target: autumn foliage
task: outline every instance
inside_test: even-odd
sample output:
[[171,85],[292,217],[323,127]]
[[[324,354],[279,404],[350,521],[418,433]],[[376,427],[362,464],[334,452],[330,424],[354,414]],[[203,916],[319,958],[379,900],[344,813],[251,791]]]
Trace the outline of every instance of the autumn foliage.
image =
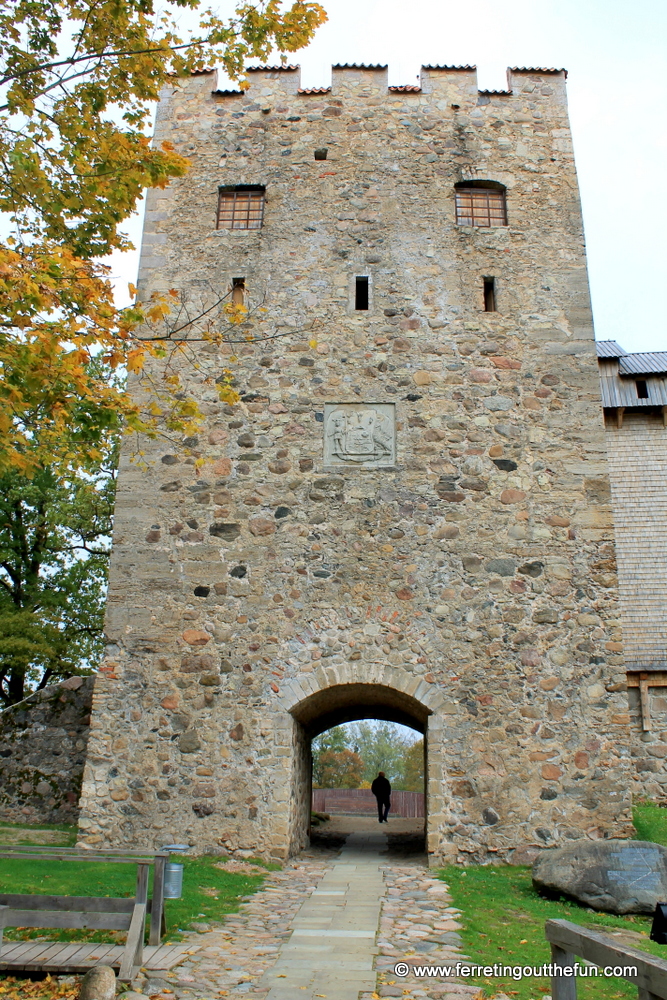
[[319,761],[320,767],[319,781],[322,788],[359,788],[362,780],[363,772],[363,761],[357,753],[348,749],[336,750],[331,749],[323,752]]
[[[95,465],[107,440],[121,425],[148,429],[166,412],[163,403],[142,414],[110,372],[140,370],[147,354],[173,350],[179,339],[161,337],[158,329],[172,306],[168,295],[121,311],[115,306],[107,272],[98,258],[129,245],[118,227],[131,214],[144,187],[162,187],[187,170],[188,162],[167,144],[154,148],[147,136],[151,111],[163,85],[207,66],[219,64],[235,79],[242,77],[246,59],[293,51],[305,45],[326,16],[319,4],[296,0],[285,10],[280,0],[239,4],[231,18],[200,8],[200,0],[176,0],[158,5],[145,0],[0,0],[0,209],[7,221],[6,238],[0,242],[0,471],[12,468],[29,475],[46,463]],[[172,427],[193,417],[193,405],[186,400],[166,407]],[[179,17],[193,26],[185,33],[175,28]]]
[[0,982],[0,999],[5,1000],[76,1000],[79,995],[79,985],[71,980],[62,983],[55,977],[48,975],[42,980],[34,981],[23,978],[7,977]]

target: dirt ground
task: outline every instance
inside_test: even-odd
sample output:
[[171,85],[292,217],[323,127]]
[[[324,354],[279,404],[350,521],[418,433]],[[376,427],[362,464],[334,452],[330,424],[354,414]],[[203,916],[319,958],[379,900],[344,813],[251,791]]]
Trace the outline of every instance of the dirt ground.
[[411,834],[417,837],[424,832],[424,818],[414,818],[392,817],[390,812],[387,824],[380,825],[376,817],[353,815],[331,815],[330,820],[322,823],[315,829],[323,833],[334,833],[348,835],[355,832],[375,832],[379,830],[388,834]]
[[411,863],[425,863],[425,818],[408,818],[398,817],[392,818],[390,813],[388,822],[380,825],[376,817],[353,815],[332,815],[329,820],[311,828],[311,843],[313,847],[339,851],[350,833],[366,833],[381,832],[387,834],[387,860]]

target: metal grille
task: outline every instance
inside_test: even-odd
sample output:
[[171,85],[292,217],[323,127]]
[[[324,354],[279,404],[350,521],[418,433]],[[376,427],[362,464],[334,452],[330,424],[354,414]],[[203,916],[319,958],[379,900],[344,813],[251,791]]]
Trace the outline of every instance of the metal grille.
[[264,190],[259,188],[251,189],[236,188],[230,190],[221,189],[219,195],[216,228],[235,229],[258,229],[262,227],[264,207]]
[[494,188],[470,187],[470,188],[456,188],[456,220],[459,225],[486,227],[497,226],[507,226],[507,220],[505,192]]

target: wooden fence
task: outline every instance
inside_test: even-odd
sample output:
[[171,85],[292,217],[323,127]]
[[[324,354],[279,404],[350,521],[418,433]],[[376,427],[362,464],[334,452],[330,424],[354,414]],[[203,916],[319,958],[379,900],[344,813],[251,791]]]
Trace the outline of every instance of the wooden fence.
[[[551,945],[552,963],[565,971],[573,970],[577,956],[599,967],[601,973],[606,969],[634,984],[638,991],[638,1000],[667,1000],[667,962],[648,953],[617,943],[613,938],[587,929],[564,920],[548,920],[545,925],[545,936]],[[577,1000],[577,976],[557,973],[552,976],[552,1000]]]
[[[377,815],[376,800],[370,789],[330,789],[314,788],[312,798],[312,811],[333,814]],[[419,792],[401,791],[391,791],[391,815],[409,818],[420,818],[425,816],[424,801],[424,794]]]

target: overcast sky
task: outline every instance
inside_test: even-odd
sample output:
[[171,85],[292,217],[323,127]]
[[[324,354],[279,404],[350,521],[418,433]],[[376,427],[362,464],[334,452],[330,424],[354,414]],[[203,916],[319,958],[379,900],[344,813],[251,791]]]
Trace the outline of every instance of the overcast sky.
[[[466,0],[321,0],[330,17],[309,47],[290,60],[301,64],[303,86],[329,85],[332,62],[388,63],[390,84],[415,84],[421,64],[476,64],[481,88],[504,88],[507,66],[564,67],[568,70],[569,107],[582,199],[597,339],[615,339],[628,351],[666,351],[667,247],[667,137],[665,113],[667,106],[667,2],[657,0]],[[114,271],[124,284],[136,275],[136,254],[113,260]],[[131,235],[138,244],[137,225]]]

